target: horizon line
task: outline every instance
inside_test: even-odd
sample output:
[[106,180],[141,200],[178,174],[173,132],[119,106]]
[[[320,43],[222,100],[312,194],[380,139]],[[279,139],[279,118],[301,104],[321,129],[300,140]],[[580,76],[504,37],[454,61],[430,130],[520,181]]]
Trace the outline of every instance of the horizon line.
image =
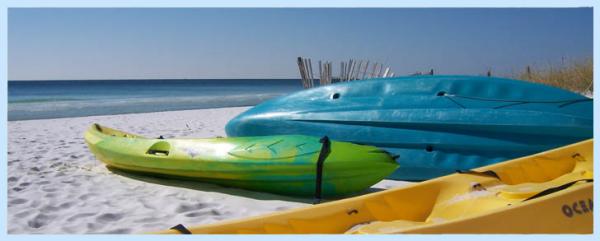
[[[29,82],[38,81],[108,81],[129,80],[134,80],[132,81],[141,80],[300,80],[300,78],[150,78],[146,79],[142,78],[117,78],[113,79],[30,79],[6,80],[10,82],[21,81]],[[319,78],[315,79],[316,80]]]

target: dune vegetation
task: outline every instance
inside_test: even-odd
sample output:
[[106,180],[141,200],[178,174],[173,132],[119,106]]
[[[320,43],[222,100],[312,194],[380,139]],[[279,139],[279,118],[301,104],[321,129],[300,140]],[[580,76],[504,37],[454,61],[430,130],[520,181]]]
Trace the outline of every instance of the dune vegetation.
[[591,58],[568,61],[563,61],[559,64],[548,64],[547,66],[539,67],[526,66],[524,70],[512,77],[518,79],[526,80],[549,85],[589,95],[593,92],[593,62]]

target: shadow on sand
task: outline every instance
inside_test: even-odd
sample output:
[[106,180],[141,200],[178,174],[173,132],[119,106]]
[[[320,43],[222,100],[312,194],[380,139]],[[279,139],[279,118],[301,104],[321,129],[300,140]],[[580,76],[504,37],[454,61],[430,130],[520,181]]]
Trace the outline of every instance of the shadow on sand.
[[[113,167],[107,166],[108,169],[115,174],[127,177],[133,179],[150,183],[156,184],[190,189],[207,192],[215,192],[261,200],[276,200],[311,204],[315,203],[315,199],[308,197],[300,197],[286,196],[270,193],[253,191],[242,189],[222,186],[215,184],[200,181],[180,179],[169,176],[145,173],[119,169]],[[326,198],[321,200],[321,203],[365,194],[380,191],[386,189],[370,188],[354,195],[334,198]]]

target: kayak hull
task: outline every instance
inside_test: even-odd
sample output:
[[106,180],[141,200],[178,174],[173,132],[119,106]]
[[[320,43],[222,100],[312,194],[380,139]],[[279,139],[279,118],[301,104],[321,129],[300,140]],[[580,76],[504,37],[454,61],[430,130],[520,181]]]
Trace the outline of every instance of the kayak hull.
[[[517,233],[525,234],[540,233],[593,233],[593,140],[589,140],[545,152],[475,169],[470,173],[454,174],[403,187],[327,203],[238,220],[228,221],[186,228],[194,234],[333,234],[337,233],[360,234],[431,233]],[[179,234],[177,230],[167,230],[160,233]]]
[[587,139],[592,137],[593,116],[591,99],[563,90],[543,85],[500,78],[457,76],[420,76],[412,77],[345,82],[302,91],[262,103],[232,119],[226,126],[228,136],[253,136],[282,134],[327,135],[334,139],[379,147],[402,157],[397,160],[402,167],[388,178],[407,180],[424,180],[451,173],[458,169],[469,169],[539,152]]
[[[191,139],[149,139],[94,124],[85,134],[85,139],[90,149],[98,159],[110,166],[118,169],[213,183],[221,185],[288,195],[303,196],[315,195],[316,181],[316,164],[322,147],[319,138],[306,136],[280,136],[237,138]],[[374,147],[331,141],[331,151],[323,163],[322,196],[334,196],[345,195],[361,191],[379,181],[394,170],[397,165],[389,154]]]

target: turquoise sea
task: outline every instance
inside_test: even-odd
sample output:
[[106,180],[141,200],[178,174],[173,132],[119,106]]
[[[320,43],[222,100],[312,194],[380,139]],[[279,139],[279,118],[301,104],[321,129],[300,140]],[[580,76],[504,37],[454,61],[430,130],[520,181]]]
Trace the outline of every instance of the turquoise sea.
[[44,81],[8,81],[8,120],[22,120],[118,114],[211,108],[245,106],[252,106],[269,99],[303,89],[300,80],[296,79],[196,79],[176,80],[163,79],[159,80],[82,80],[56,81],[52,80]]

